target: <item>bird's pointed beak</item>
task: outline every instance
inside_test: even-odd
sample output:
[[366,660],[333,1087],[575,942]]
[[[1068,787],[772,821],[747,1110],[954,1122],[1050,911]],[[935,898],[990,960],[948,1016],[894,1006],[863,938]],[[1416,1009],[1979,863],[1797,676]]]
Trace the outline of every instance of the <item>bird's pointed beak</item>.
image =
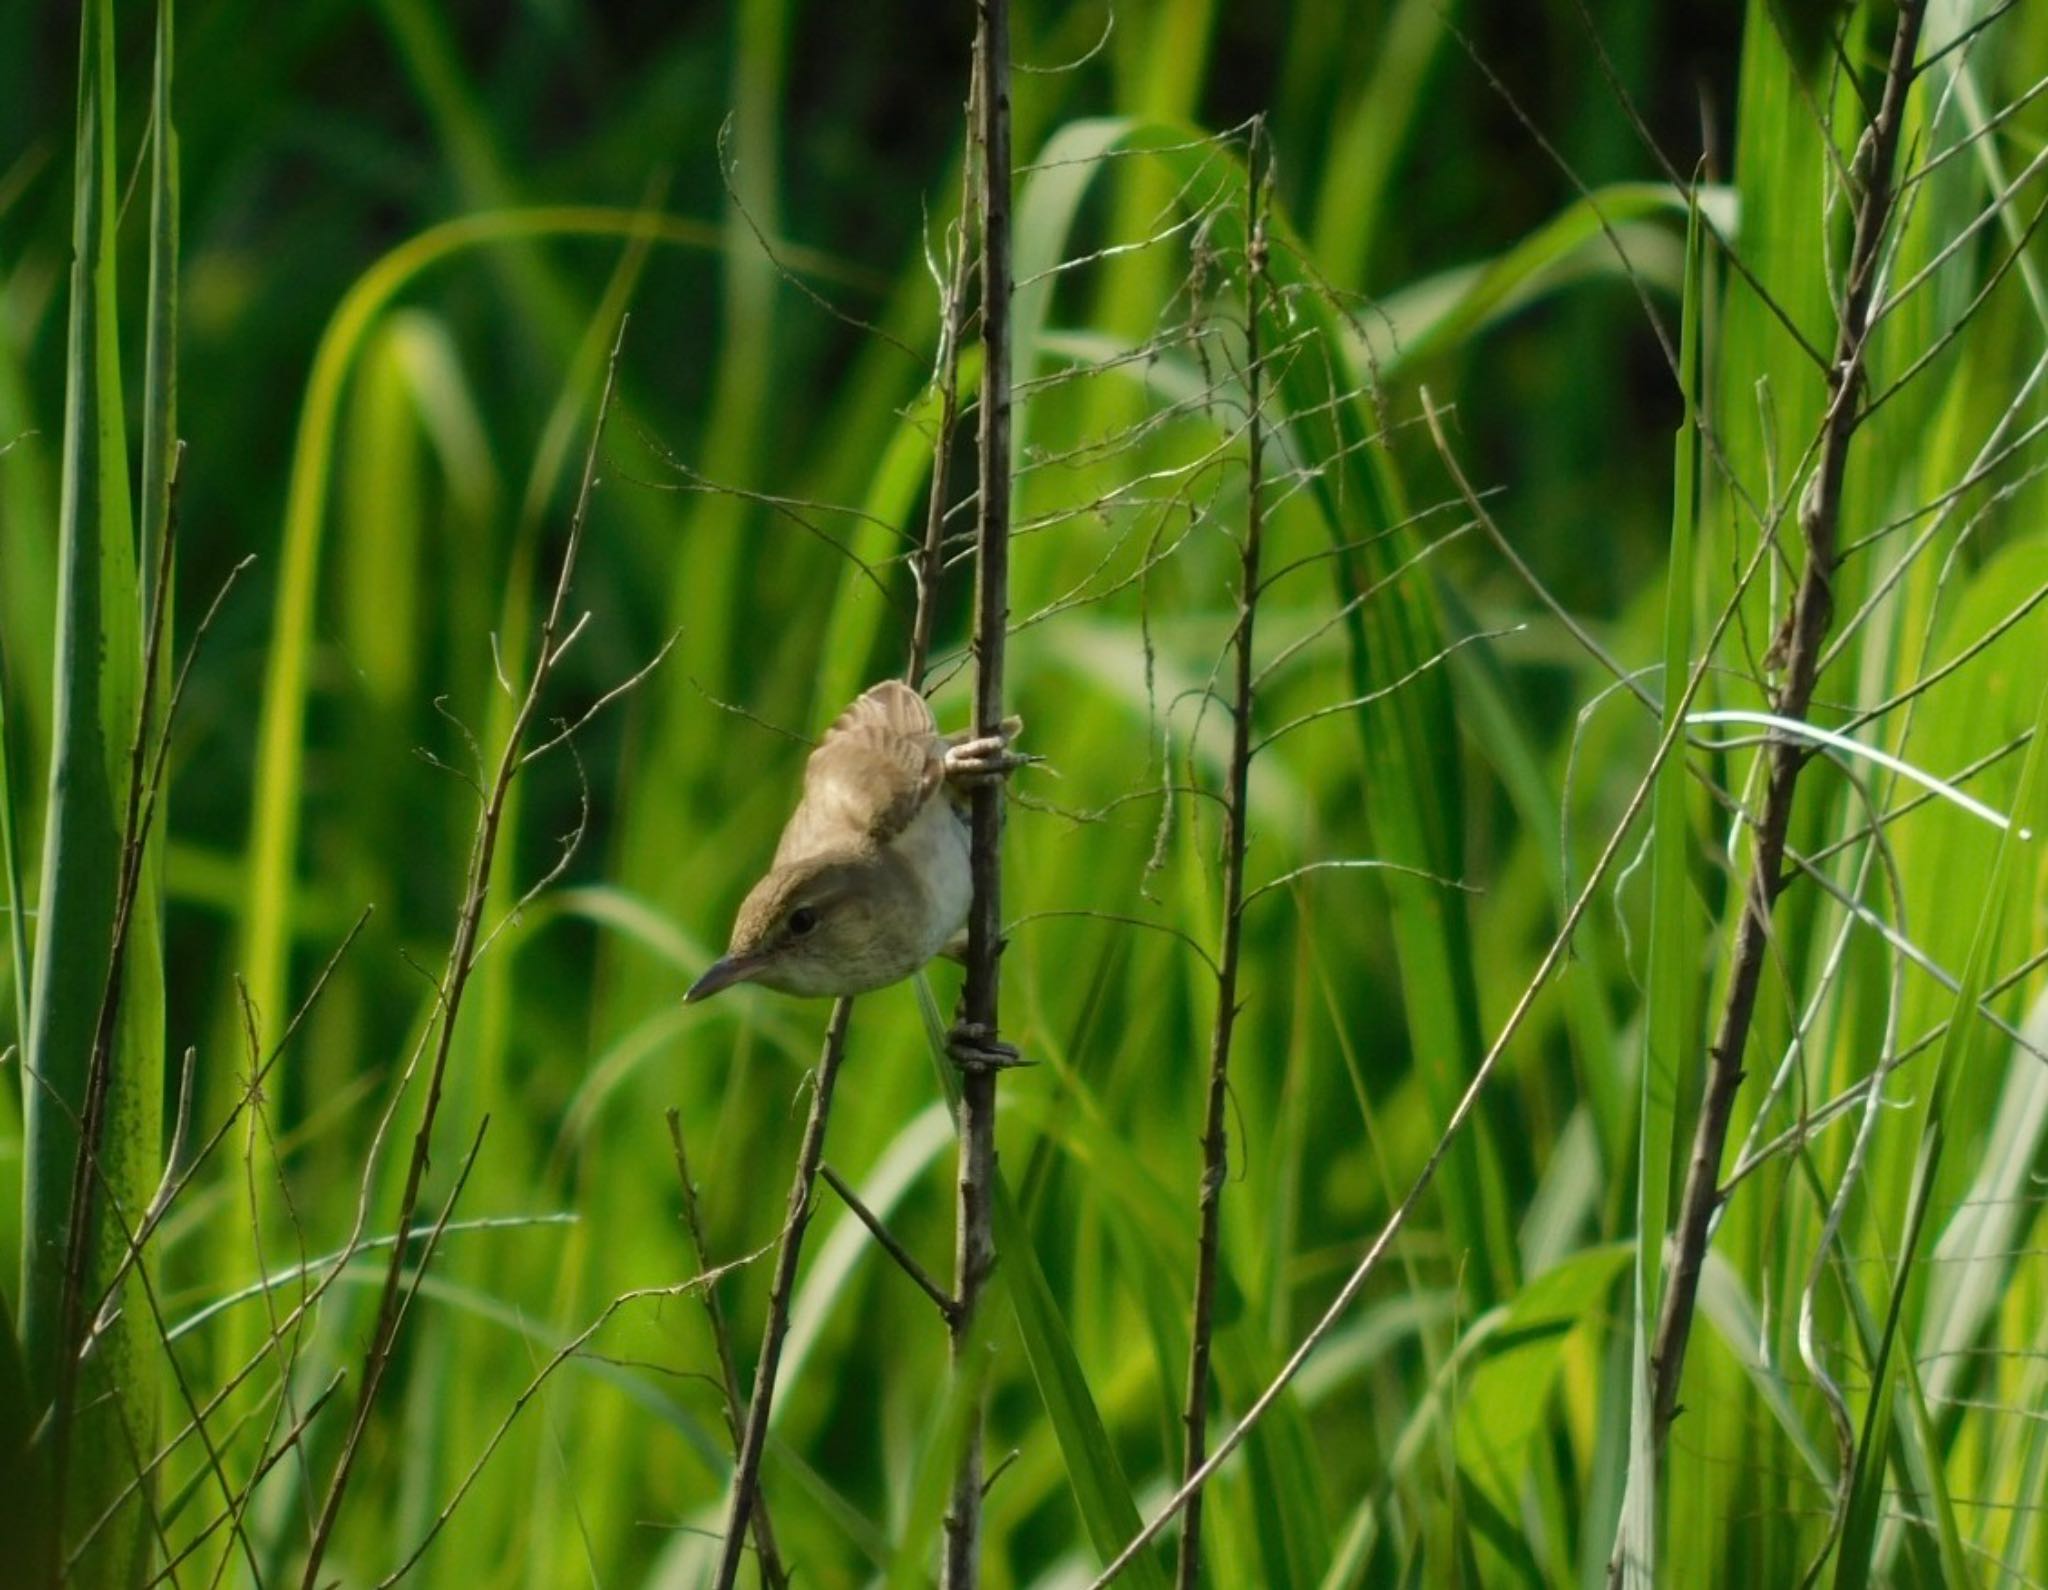
[[729,955],[715,961],[690,987],[683,998],[687,1004],[701,1001],[736,983],[748,980],[756,974],[761,965],[759,956]]

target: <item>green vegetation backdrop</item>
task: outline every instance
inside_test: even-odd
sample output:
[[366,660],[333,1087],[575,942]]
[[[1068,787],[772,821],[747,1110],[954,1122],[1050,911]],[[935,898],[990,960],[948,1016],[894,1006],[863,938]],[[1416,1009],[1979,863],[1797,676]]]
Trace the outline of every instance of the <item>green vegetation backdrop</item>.
[[[1946,0],[1928,6],[1883,249],[1869,398],[1846,453],[1839,576],[1813,720],[1909,765],[1844,752],[1807,763],[1721,1181],[1731,1179],[1661,1480],[1629,1427],[1753,848],[1729,802],[1763,800],[1765,746],[1754,722],[1694,722],[1640,814],[1610,845],[1703,665],[1695,712],[1766,710],[1895,4],[1021,4],[1015,28],[1020,449],[1010,692],[1045,760],[1006,829],[1005,1032],[1038,1063],[1002,1083],[1002,1295],[989,1317],[987,1583],[1086,1584],[1177,1483],[1221,869],[1227,708],[1205,703],[1237,616],[1246,128],[1264,115],[1274,172],[1268,569],[1214,1372],[1228,1429],[1312,1328],[1436,1150],[1461,1094],[1506,1029],[1477,1110],[1354,1303],[1211,1488],[1208,1582],[1224,1585],[1602,1584],[1620,1531],[1629,1568],[1684,1586],[2048,1581],[2048,788],[2031,773],[2048,678],[2048,12]],[[376,1135],[435,1010],[475,822],[565,539],[614,331],[631,309],[571,617],[588,612],[542,717],[571,719],[657,665],[513,787],[484,921],[499,925],[457,1023],[420,1221],[460,1190],[405,1316],[323,1571],[368,1584],[706,1584],[733,1448],[665,1111],[676,1110],[746,1385],[826,1008],[746,990],[683,1007],[774,840],[812,737],[859,688],[901,668],[924,520],[947,229],[958,217],[972,19],[967,6],[130,3],[0,7],[0,846],[30,908],[0,965],[0,1541],[47,1539],[49,1333],[59,1329],[68,1161],[41,1158],[103,1010],[129,742],[232,569],[253,554],[205,631],[143,848],[101,1161],[132,1227],[170,1158],[142,1269],[77,1390],[57,1551],[80,1582],[268,1583],[298,1577],[359,1388],[421,1085]],[[823,1587],[930,1579],[956,1407],[940,1316],[841,1204],[821,1191],[766,1450],[765,1494],[795,1582]],[[862,999],[826,1159],[927,1265],[949,1273],[953,1138],[932,1024],[958,973]],[[936,591],[936,706],[965,719],[971,565]],[[155,528],[184,442],[168,643],[144,691]],[[1509,1019],[1589,878],[1597,887],[1526,1021]]]

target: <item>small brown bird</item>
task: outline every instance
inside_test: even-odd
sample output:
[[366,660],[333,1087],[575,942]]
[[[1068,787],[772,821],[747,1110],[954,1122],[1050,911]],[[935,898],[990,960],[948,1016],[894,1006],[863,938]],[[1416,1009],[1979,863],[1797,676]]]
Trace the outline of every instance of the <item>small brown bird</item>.
[[841,713],[807,761],[801,801],[783,830],[771,867],[741,904],[727,952],[694,983],[684,998],[696,1002],[744,980],[805,997],[864,994],[909,976],[961,937],[972,898],[967,794],[976,784],[1003,777],[1024,760],[1008,749],[1022,722],[1008,719],[997,736],[941,735],[924,697],[903,682],[889,681],[873,686]]

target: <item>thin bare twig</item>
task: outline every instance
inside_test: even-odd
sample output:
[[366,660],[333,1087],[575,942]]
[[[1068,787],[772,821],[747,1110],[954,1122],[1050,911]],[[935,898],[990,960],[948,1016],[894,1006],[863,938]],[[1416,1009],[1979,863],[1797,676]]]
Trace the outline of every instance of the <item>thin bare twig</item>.
[[840,997],[834,1004],[824,1041],[773,1272],[762,1348],[736,1462],[717,1581],[718,1590],[733,1590],[744,1549],[749,1521],[758,1500],[760,1464],[765,1448],[768,1419],[785,1339],[803,1237],[814,1210],[814,1190],[835,1085],[844,1055],[853,999]]
[[846,1180],[828,1163],[821,1166],[821,1174],[850,1210],[872,1234],[887,1253],[931,1301],[949,1325],[958,1313],[958,1303],[939,1284],[916,1258],[887,1228],[883,1221],[870,1209]]

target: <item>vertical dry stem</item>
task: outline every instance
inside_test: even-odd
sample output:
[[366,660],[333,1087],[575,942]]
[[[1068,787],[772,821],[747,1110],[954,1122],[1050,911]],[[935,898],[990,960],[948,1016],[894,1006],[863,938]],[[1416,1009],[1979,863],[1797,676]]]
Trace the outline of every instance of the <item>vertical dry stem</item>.
[[[1220,1200],[1228,1169],[1227,1109],[1229,1061],[1239,1004],[1238,991],[1255,676],[1253,645],[1264,523],[1261,493],[1263,474],[1261,300],[1266,242],[1261,210],[1263,124],[1253,121],[1247,160],[1245,377],[1247,465],[1246,535],[1242,544],[1232,705],[1232,741],[1223,815],[1225,881],[1218,974],[1218,1005],[1212,1033],[1202,1146],[1203,1170],[1198,1201],[1199,1235],[1184,1423],[1183,1481],[1200,1471],[1206,1454],[1215,1283],[1218,1263]],[[1175,1578],[1180,1590],[1192,1590],[1199,1580],[1203,1494],[1197,1487],[1186,1502]]]
[[[1861,188],[1834,355],[1827,373],[1830,391],[1819,462],[1799,509],[1808,556],[1784,636],[1785,679],[1774,707],[1779,716],[1805,718],[1833,611],[1832,591],[1843,480],[1866,374],[1865,354],[1885,238],[1895,205],[1894,171],[1924,12],[1924,0],[1901,0],[1881,101],[1857,153],[1851,175]],[[1708,1073],[1672,1242],[1669,1279],[1650,1356],[1654,1444],[1660,1453],[1678,1408],[1677,1396],[1712,1216],[1720,1200],[1718,1176],[1767,950],[1771,912],[1788,879],[1784,867],[1789,819],[1806,751],[1789,738],[1775,741],[1725,1002],[1709,1052]]]
[[[980,736],[1000,735],[1003,719],[1011,489],[1011,168],[1009,15],[1007,0],[980,0],[976,50],[982,229],[981,259],[983,367],[979,438],[978,545],[974,645],[976,658],[976,727]],[[959,1308],[949,1320],[951,1372],[969,1380],[971,1401],[946,1520],[942,1584],[949,1590],[968,1590],[978,1583],[982,1516],[982,1415],[978,1365],[970,1361],[980,1300],[995,1263],[993,1209],[996,1169],[996,1071],[985,1064],[963,1064],[958,1128],[960,1136],[954,1294]],[[1000,838],[1004,794],[999,780],[975,788],[972,809],[972,900],[962,1018],[967,1030],[983,1045],[996,1042],[1001,941]]]

